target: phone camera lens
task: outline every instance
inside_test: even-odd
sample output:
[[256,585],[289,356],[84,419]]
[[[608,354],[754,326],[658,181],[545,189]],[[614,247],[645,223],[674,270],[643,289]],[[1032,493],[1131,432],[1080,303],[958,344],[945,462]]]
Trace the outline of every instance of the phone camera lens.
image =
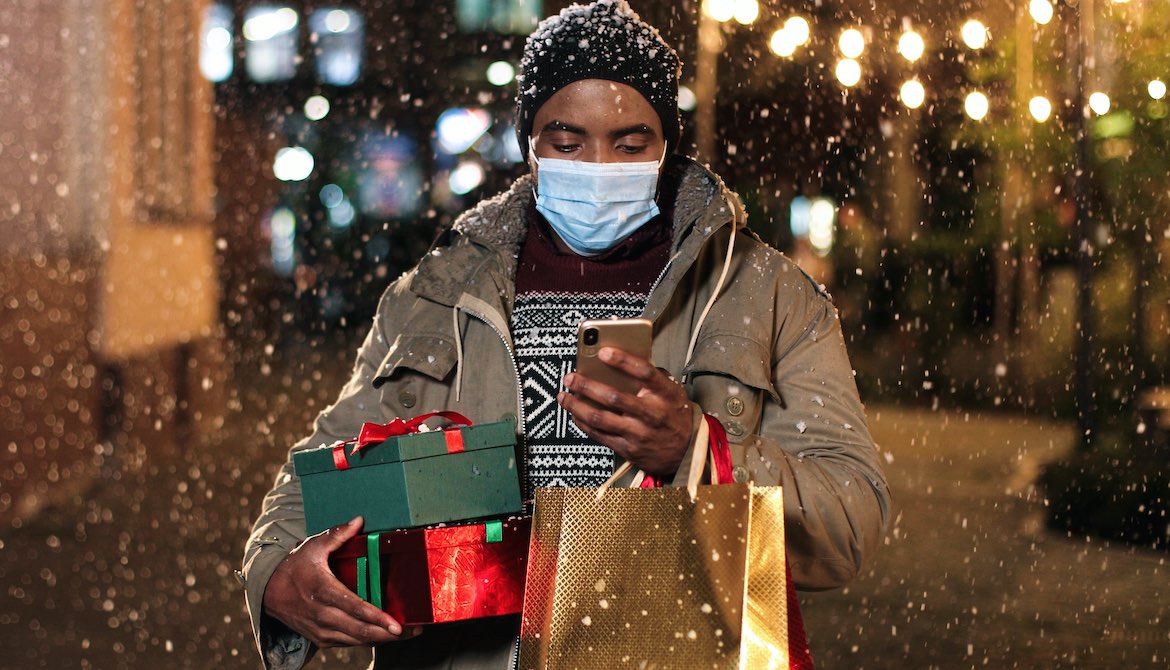
[[583,340],[585,345],[593,346],[597,344],[599,339],[599,331],[595,328],[587,328],[585,331]]

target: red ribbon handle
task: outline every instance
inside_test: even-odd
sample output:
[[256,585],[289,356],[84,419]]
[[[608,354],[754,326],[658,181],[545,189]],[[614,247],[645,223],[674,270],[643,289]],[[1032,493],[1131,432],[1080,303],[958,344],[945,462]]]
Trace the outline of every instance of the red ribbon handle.
[[[715,471],[712,478],[713,483],[733,483],[732,465],[729,442],[726,431],[720,422],[715,417],[704,414],[704,418],[707,422],[709,430],[709,446],[715,465]],[[659,488],[664,484],[651,475],[646,474],[639,488]]]
[[[423,414],[404,421],[399,417],[386,424],[364,423],[357,438],[341,441],[332,446],[332,454],[335,467],[340,471],[349,468],[345,447],[350,444],[355,444],[349,455],[356,454],[368,446],[382,442],[390,438],[403,435],[417,433],[424,422],[435,417],[441,417],[463,426],[473,426],[473,422],[462,414],[452,411],[440,411]],[[457,431],[446,430],[448,452],[462,451],[462,435]],[[457,436],[453,440],[452,435]]]

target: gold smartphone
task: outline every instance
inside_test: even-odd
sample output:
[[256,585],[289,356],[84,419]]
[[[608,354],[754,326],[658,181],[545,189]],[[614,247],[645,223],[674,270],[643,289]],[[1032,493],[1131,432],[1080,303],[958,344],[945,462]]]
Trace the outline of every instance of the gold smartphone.
[[637,318],[632,319],[610,319],[586,320],[579,324],[577,335],[577,349],[576,370],[590,379],[601,382],[629,394],[636,394],[640,388],[640,382],[601,361],[597,355],[602,347],[612,347],[649,360],[652,347],[652,324],[648,319]]

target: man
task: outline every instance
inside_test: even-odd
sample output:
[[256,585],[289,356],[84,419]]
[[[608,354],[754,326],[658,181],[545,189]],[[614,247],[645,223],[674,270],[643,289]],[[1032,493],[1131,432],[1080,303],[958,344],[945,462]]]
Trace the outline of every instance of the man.
[[[588,6],[575,5],[543,23],[526,43],[517,103],[518,137],[534,173],[460,217],[447,239],[387,291],[339,400],[316,419],[313,434],[293,449],[312,448],[356,435],[363,421],[383,422],[439,409],[457,410],[477,422],[517,419],[525,498],[541,486],[597,486],[624,460],[665,481],[686,481],[687,454],[705,412],[722,422],[730,436],[735,479],[785,487],[789,554],[794,580],[803,588],[833,588],[853,578],[879,541],[888,517],[888,494],[852,377],[834,308],[825,294],[794,265],[746,231],[742,206],[717,177],[689,159],[674,155],[679,139],[677,92],[680,67],[676,54],[623,0],[600,0]],[[510,668],[519,621],[509,616],[409,631],[346,589],[328,572],[327,555],[360,531],[360,519],[305,540],[300,488],[289,459],[266,499],[244,557],[248,602],[262,656],[268,667],[298,668],[315,647],[376,645],[374,668]],[[639,392],[629,395],[572,372],[576,324],[586,318],[640,316],[654,321],[653,361],[608,348],[601,359],[638,381]]]

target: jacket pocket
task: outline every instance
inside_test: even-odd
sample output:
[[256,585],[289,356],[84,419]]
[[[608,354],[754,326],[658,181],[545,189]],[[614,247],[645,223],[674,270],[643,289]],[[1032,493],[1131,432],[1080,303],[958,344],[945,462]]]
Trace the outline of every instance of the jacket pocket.
[[691,363],[684,371],[688,377],[691,397],[702,407],[703,411],[716,417],[726,428],[730,441],[739,442],[758,432],[764,404],[769,398],[779,400],[771,380],[770,351],[752,339],[729,333],[716,333],[705,337],[698,342]]
[[451,374],[457,359],[454,343],[446,337],[430,335],[402,335],[395,341],[382,361],[372,382],[373,388],[381,390],[383,405],[389,407],[399,416],[407,416],[420,412],[436,399],[427,397],[433,394]]

